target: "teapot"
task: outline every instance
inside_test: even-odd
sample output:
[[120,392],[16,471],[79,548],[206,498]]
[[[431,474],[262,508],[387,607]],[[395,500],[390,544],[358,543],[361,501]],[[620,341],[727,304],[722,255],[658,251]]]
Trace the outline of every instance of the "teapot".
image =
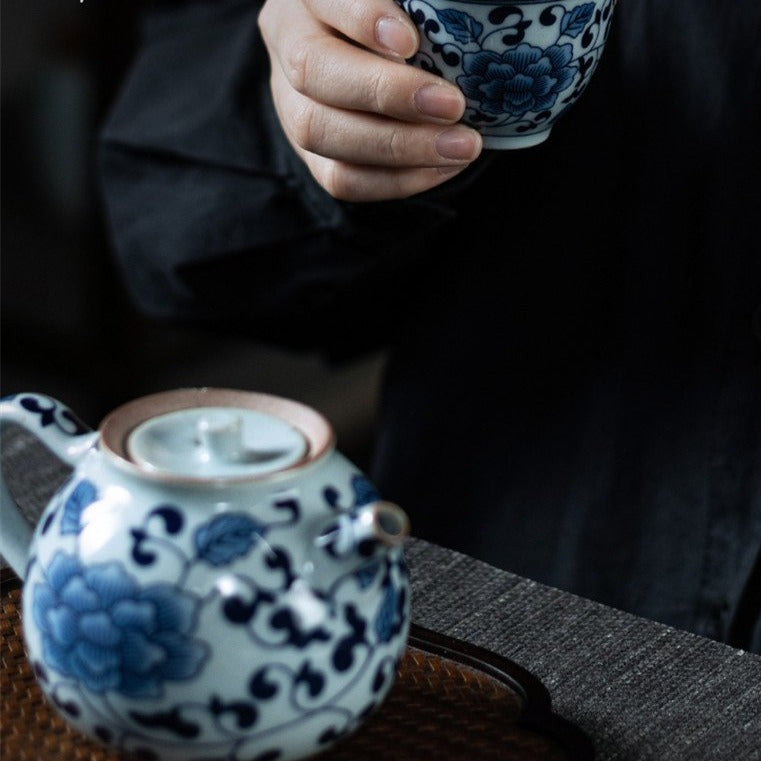
[[73,470],[31,529],[3,482],[0,551],[23,580],[22,617],[27,655],[43,692],[68,723],[108,747],[147,761],[285,761],[318,752],[354,730],[383,701],[391,685],[408,636],[410,592],[403,551],[410,524],[402,508],[381,499],[368,478],[335,449],[333,428],[320,413],[298,402],[266,394],[219,388],[184,388],[145,396],[118,407],[93,432],[59,401],[36,393],[20,393],[0,400],[0,421],[23,425]]

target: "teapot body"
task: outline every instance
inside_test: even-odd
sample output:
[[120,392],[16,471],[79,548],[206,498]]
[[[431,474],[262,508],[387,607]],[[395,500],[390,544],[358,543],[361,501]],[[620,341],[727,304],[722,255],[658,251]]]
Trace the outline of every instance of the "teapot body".
[[382,546],[367,536],[355,547],[341,528],[342,522],[354,526],[378,497],[364,475],[332,447],[305,465],[251,481],[215,482],[145,478],[105,454],[97,442],[78,461],[69,478],[48,504],[34,531],[25,572],[22,614],[27,652],[42,689],[68,722],[107,746],[146,759],[293,759],[318,751],[354,729],[384,698],[394,679],[407,636],[410,596],[402,546]]

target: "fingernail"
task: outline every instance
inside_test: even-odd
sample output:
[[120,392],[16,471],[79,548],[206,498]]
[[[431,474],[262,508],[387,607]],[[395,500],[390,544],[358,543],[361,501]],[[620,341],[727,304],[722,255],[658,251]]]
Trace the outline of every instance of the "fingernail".
[[405,58],[411,57],[414,53],[417,45],[417,40],[409,27],[397,19],[389,17],[384,17],[377,22],[376,29],[376,38],[379,44],[390,51]]
[[462,115],[464,104],[463,98],[459,92],[452,87],[432,84],[433,85],[425,85],[417,90],[414,95],[414,102],[419,111],[428,116],[441,119],[457,121]]
[[464,128],[454,128],[443,132],[438,135],[435,142],[435,147],[437,152],[441,157],[452,160],[471,160],[475,158],[479,147],[479,143],[478,136],[471,130]]

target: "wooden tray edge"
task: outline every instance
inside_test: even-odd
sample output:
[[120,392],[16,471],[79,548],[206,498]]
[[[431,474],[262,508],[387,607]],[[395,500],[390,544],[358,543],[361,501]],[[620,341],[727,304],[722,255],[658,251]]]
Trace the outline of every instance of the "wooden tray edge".
[[494,652],[454,637],[440,633],[413,622],[410,626],[408,644],[427,653],[449,659],[462,665],[484,672],[521,696],[524,703],[520,718],[517,723],[526,728],[549,737],[561,746],[568,756],[569,761],[594,761],[595,756],[594,747],[588,735],[574,723],[554,712],[549,692],[541,680],[528,670],[511,660]]

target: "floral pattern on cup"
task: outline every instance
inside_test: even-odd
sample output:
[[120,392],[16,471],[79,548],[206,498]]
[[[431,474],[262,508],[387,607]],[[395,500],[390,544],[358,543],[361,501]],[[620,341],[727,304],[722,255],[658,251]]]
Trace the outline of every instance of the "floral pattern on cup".
[[484,0],[396,0],[418,26],[421,39],[420,50],[409,62],[458,84],[467,100],[463,121],[488,136],[517,137],[548,132],[552,125],[579,97],[589,83],[606,42],[616,0],[548,2],[532,0],[513,3]]
[[572,83],[578,68],[571,62],[572,50],[571,45],[553,45],[545,50],[523,43],[513,50],[506,51],[501,55],[492,51],[482,51],[463,54],[464,75],[458,77],[457,81],[466,97],[477,102],[484,113],[495,115],[507,114],[520,118],[528,112],[539,112],[553,107],[559,95]]

